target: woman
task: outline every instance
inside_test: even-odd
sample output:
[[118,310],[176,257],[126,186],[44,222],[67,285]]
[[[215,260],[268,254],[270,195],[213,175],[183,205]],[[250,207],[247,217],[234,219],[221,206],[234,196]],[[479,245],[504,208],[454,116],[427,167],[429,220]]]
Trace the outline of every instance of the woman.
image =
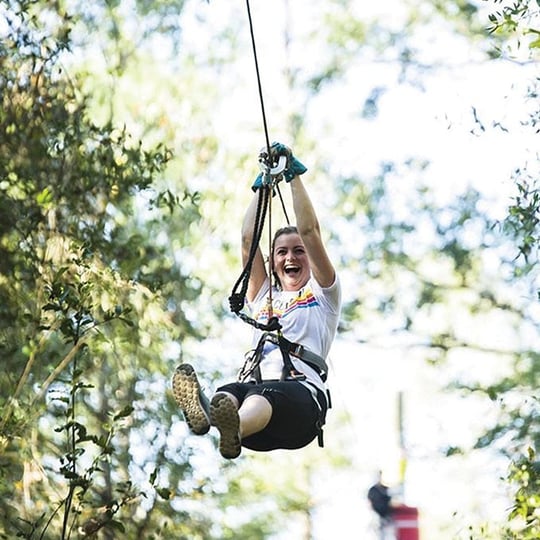
[[[277,317],[284,340],[277,340],[276,336],[255,330],[255,340],[259,344],[260,362],[250,375],[250,380],[227,384],[218,388],[210,403],[202,392],[193,368],[186,363],[178,367],[173,378],[173,394],[183,412],[192,433],[205,434],[213,424],[220,433],[220,451],[223,457],[231,459],[239,457],[242,446],[261,452],[279,448],[292,449],[304,447],[320,434],[329,403],[325,383],[325,361],[337,330],[341,300],[339,280],[324,246],[316,213],[300,176],[307,170],[292,154],[289,149],[278,143],[273,143],[271,153],[286,153],[289,163],[283,175],[290,186],[297,226],[278,229],[273,240],[271,258],[276,284],[272,291],[271,313],[267,301],[269,295],[270,283],[262,253],[258,247],[252,266],[246,297],[253,319],[264,324],[270,316]],[[242,251],[244,266],[249,256],[259,194],[255,194],[244,218],[242,229]],[[255,190],[261,185],[260,176],[253,186]],[[283,352],[283,342],[288,345],[287,352]],[[290,369],[284,374],[286,360]]]

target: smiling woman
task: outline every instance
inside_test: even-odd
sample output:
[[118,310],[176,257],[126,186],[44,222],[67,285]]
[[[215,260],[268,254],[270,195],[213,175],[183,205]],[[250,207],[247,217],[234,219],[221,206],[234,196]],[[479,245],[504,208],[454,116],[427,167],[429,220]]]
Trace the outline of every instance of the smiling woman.
[[283,290],[297,290],[299,282],[303,286],[310,277],[309,263],[304,245],[296,227],[294,226],[287,226],[276,231],[272,245],[272,262],[274,278],[279,287]]
[[[253,450],[296,449],[307,445],[317,438],[322,447],[322,429],[329,404],[329,396],[326,384],[327,367],[325,362],[336,334],[341,304],[341,292],[339,280],[322,241],[318,219],[300,175],[307,171],[286,146],[275,142],[271,148],[272,160],[287,159],[283,170],[273,175],[274,184],[266,185],[260,174],[253,186],[255,195],[245,214],[242,227],[242,252],[244,268],[249,268],[246,298],[254,328],[254,348],[240,373],[238,381],[220,387],[210,401],[204,396],[192,365],[181,364],[173,376],[173,393],[193,434],[205,434],[214,425],[220,433],[220,453],[230,459],[240,456],[242,446]],[[275,233],[270,253],[270,268],[268,273],[255,233],[263,190],[272,191],[283,178],[290,186],[297,225],[280,229]]]

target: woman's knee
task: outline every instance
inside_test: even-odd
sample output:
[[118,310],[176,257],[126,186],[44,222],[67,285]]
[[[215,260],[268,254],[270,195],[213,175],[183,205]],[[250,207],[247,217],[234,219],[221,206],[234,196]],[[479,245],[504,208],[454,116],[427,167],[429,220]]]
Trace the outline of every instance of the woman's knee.
[[245,398],[240,407],[239,413],[241,428],[241,432],[243,436],[248,436],[263,430],[268,424],[272,416],[272,406],[267,399],[260,395],[250,395]]

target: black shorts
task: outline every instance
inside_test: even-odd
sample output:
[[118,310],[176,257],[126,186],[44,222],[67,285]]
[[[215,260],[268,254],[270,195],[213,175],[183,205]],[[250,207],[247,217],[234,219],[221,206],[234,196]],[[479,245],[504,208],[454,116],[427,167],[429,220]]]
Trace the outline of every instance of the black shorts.
[[248,397],[252,395],[260,395],[265,397],[272,406],[272,416],[267,426],[261,431],[242,439],[242,445],[250,450],[265,451],[277,449],[297,449],[305,446],[316,438],[323,423],[326,412],[326,401],[323,394],[319,392],[319,402],[323,408],[322,412],[315,402],[309,389],[297,381],[276,381],[257,384],[253,382],[243,383],[231,383],[220,387],[216,390],[228,392],[236,397],[240,404]]

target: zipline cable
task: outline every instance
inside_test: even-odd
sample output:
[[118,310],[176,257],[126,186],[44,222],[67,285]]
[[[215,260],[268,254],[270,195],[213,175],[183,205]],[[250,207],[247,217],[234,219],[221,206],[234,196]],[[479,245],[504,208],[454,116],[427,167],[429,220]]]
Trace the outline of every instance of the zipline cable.
[[256,73],[262,117],[263,125],[268,156],[268,159],[271,159],[271,148],[266,117],[262,87],[261,79],[257,54],[253,24],[249,0],[246,0],[246,5],[249,23],[251,40]]
[[[256,44],[254,28],[249,0],[246,0],[246,6],[249,24],[251,41],[257,81],[261,112],[267,150],[268,159],[271,159],[271,148],[268,128],[265,109],[264,99],[261,79]],[[275,188],[279,196],[283,211],[288,225],[290,224],[289,219],[281,192],[277,183]]]
[[[253,21],[251,13],[250,2],[246,0],[246,6],[250,30],[250,34],[254,61],[258,88],[261,111],[267,151],[267,161],[265,164],[268,170],[269,169],[272,157],[271,156],[271,149],[267,122],[265,110],[264,100],[256,46]],[[269,289],[268,307],[270,320],[272,317],[272,285]],[[270,195],[267,202],[270,225],[269,224],[269,229],[271,232],[271,204],[272,196]],[[270,252],[269,261],[269,271],[270,285],[272,284],[272,255]],[[272,183],[270,183],[269,191],[272,191]],[[268,171],[264,174],[269,176]],[[268,180],[268,178],[263,178],[263,180]],[[253,242],[255,242],[255,238],[253,238]]]

